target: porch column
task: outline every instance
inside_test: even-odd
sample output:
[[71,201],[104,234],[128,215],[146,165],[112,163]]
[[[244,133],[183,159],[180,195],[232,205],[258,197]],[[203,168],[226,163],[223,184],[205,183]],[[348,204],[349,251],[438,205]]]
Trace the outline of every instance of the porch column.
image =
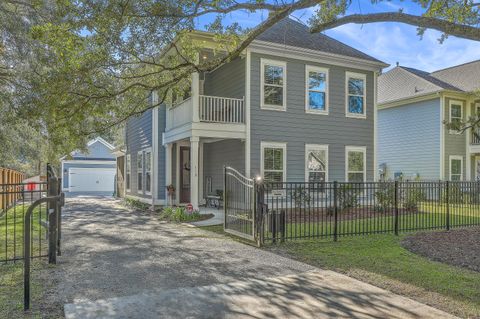
[[194,72],[193,74],[192,72],[191,92],[192,106],[193,110],[192,111],[193,122],[199,122],[199,97],[200,85],[199,74],[198,72]]
[[199,205],[199,136],[192,136],[190,139],[191,148],[190,149],[190,154],[191,158],[190,160],[191,164],[190,175],[190,187],[191,197],[190,201],[194,208],[194,209],[198,209]]
[[166,201],[167,205],[171,206],[173,203],[171,199],[169,197],[168,192],[166,188],[168,185],[172,184],[172,143],[169,143],[164,145],[165,149],[165,172],[166,176],[165,187]]
[[[464,134],[466,134],[466,148],[465,169],[465,179],[463,180],[469,181],[473,180],[472,179],[471,173],[472,171],[472,166],[471,161],[472,155],[470,152],[471,137],[472,133],[472,129],[471,128],[466,130]],[[470,105],[474,106],[473,102],[467,101],[466,104],[466,114],[464,118],[469,119],[471,115],[471,107]]]

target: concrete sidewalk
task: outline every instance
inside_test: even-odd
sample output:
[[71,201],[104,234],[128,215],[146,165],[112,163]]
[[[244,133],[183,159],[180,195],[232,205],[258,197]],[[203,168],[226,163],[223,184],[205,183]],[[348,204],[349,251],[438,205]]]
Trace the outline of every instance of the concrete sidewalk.
[[454,317],[441,311],[331,271],[314,271],[301,274],[207,286],[163,291],[159,290],[131,296],[65,305],[65,314],[67,319],[124,318],[154,319],[159,318],[195,318],[199,319],[222,318],[290,318],[294,319],[323,318],[380,318],[403,319],[414,318],[437,319]]

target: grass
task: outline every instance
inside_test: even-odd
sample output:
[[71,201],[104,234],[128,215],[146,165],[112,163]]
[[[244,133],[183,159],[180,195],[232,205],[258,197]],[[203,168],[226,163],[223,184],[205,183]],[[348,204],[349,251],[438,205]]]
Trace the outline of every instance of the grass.
[[[7,211],[4,215],[0,217],[0,261],[15,259],[23,257],[23,234],[24,216],[26,213],[29,206],[28,204],[21,204],[7,210]],[[44,204],[34,209],[32,216],[32,245],[31,247],[33,256],[46,255],[48,242],[45,237],[46,233],[46,229],[40,224],[40,219],[45,221],[47,212]]]
[[31,282],[31,310],[25,313],[23,309],[23,263],[10,263],[0,265],[0,318],[58,318],[63,317],[62,309],[62,305],[47,305],[46,302],[45,294],[50,287],[48,281],[44,279],[46,271],[50,266],[44,261],[37,260],[32,263]]
[[346,237],[337,242],[322,240],[288,242],[284,244],[267,246],[266,248],[318,267],[345,273],[356,278],[407,296],[451,313],[464,317],[475,317],[480,316],[480,273],[432,261],[412,253],[401,246],[401,240],[408,235],[404,234],[400,236],[387,235]]

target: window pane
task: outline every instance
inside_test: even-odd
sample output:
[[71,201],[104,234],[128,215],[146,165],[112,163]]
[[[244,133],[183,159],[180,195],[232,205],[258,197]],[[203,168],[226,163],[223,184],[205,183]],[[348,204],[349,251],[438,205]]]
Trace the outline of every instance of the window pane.
[[267,170],[283,170],[283,149],[279,148],[265,148],[264,151],[264,169]]
[[462,114],[461,106],[459,105],[451,105],[451,116],[455,118],[461,118]]
[[325,172],[326,170],[326,152],[322,150],[319,150],[315,151],[310,151],[308,154],[308,170],[311,171],[318,171]]
[[145,188],[145,190],[149,192],[151,189],[151,178],[150,173],[146,173]]
[[142,178],[142,173],[137,173],[137,188],[138,190],[142,190],[143,183]]
[[461,160],[452,160],[451,163],[451,171],[452,175],[455,174],[459,174],[459,176],[462,172],[462,165]]
[[323,92],[314,92],[310,91],[309,94],[309,103],[310,109],[323,110],[325,110],[325,93]]
[[361,114],[365,113],[362,111],[365,109],[363,108],[364,104],[363,97],[359,96],[349,96],[348,98],[349,103],[348,108],[349,113]]
[[460,181],[461,179],[461,175],[452,174],[451,176],[451,180],[454,181]]
[[264,171],[264,180],[266,183],[273,182],[283,182],[283,172],[270,172],[266,171],[265,173]]
[[137,160],[137,168],[142,168],[143,162],[143,157],[141,153],[139,155],[138,153]]
[[266,104],[283,106],[283,88],[281,87],[271,86],[265,85],[264,88],[264,103]]
[[309,90],[325,91],[326,83],[326,75],[325,73],[317,72],[309,72]]
[[364,93],[364,80],[362,79],[349,78],[348,83],[348,92],[349,94],[358,95],[363,95]]
[[283,67],[277,66],[264,65],[264,83],[267,84],[272,84],[283,85]]
[[146,171],[150,171],[151,169],[151,153],[146,153],[145,156],[145,169]]
[[363,152],[354,151],[350,151],[349,153],[348,151],[348,172],[352,171],[359,172],[364,170],[363,156]]
[[348,181],[351,182],[363,182],[364,180],[363,173],[348,173]]
[[325,180],[325,172],[309,172],[309,176],[308,181],[311,182],[324,182]]

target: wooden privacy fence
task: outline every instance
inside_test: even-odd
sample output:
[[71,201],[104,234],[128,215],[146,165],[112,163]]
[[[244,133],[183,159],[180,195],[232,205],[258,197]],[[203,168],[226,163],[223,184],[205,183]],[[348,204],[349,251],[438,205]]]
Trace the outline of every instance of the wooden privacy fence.
[[2,185],[2,193],[5,193],[4,196],[0,196],[0,213],[13,205],[14,202],[21,198],[21,192],[17,189],[21,186],[19,186],[25,178],[25,175],[15,170],[0,167],[0,185]]

